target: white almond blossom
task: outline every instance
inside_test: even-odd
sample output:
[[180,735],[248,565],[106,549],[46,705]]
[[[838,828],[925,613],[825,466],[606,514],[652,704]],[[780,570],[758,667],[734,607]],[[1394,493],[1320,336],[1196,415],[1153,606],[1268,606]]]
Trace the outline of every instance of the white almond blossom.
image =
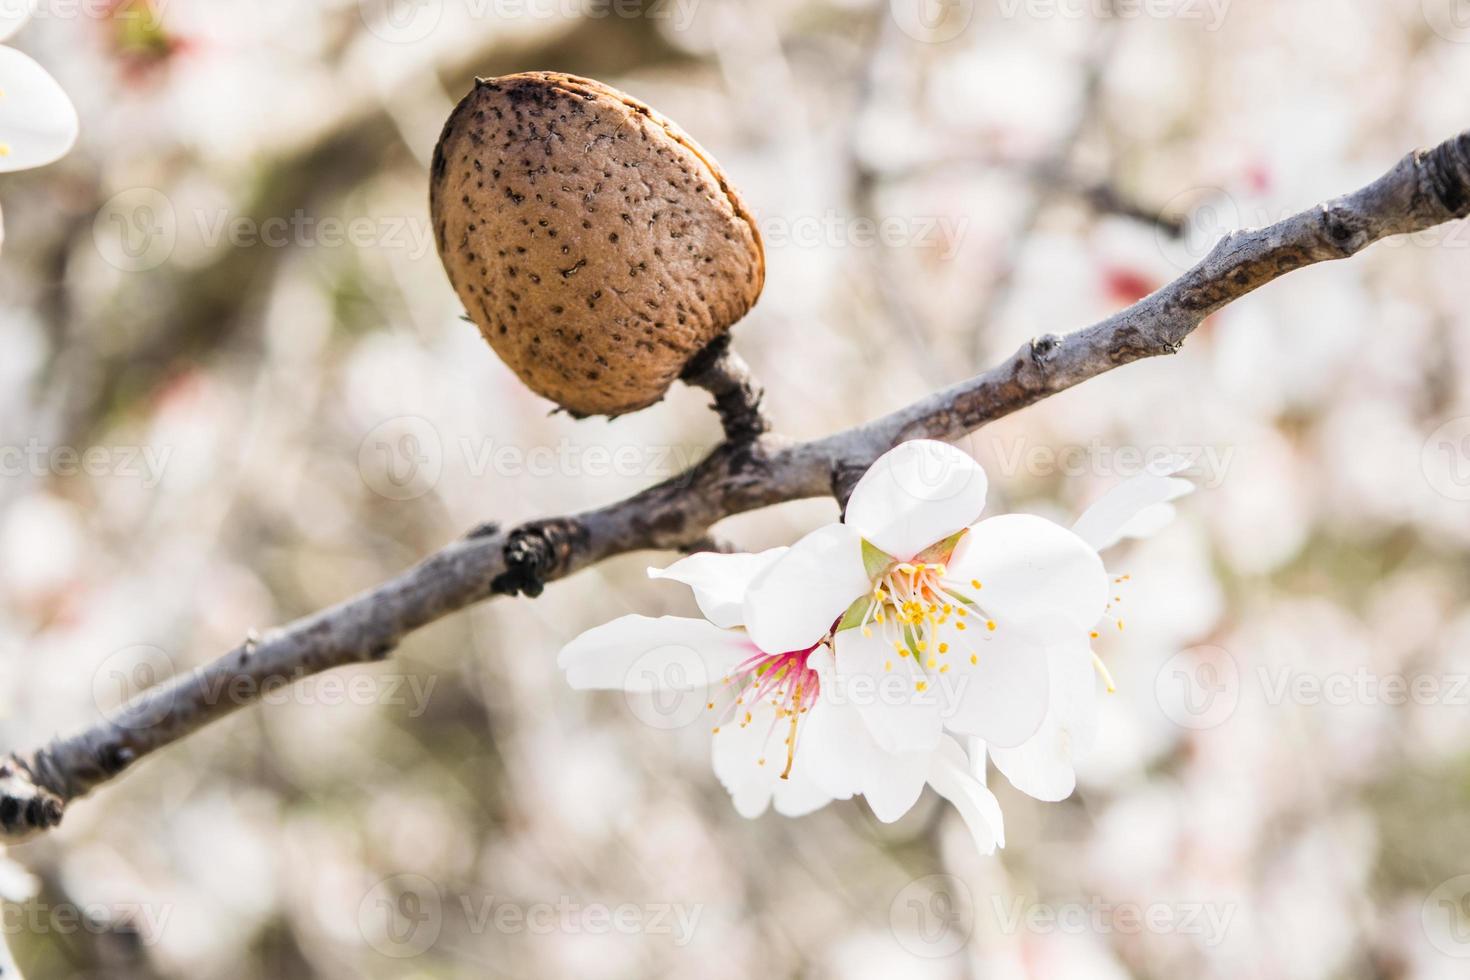
[[[1105,614],[1109,579],[1095,548],[1066,528],[1037,516],[1012,514],[979,521],[988,488],[985,472],[967,453],[939,441],[920,440],[904,443],[880,457],[858,482],[848,503],[844,522],[823,527],[803,538],[750,584],[748,629],[765,648],[787,646],[794,637],[832,628],[838,678],[854,686],[897,675],[920,696],[940,686],[942,698],[916,697],[904,712],[886,711],[867,720],[881,746],[892,752],[933,750],[945,730],[1002,747],[1019,746],[1039,730],[1049,706],[1049,662],[1063,648],[1085,646],[1088,631]],[[874,716],[876,709],[864,701],[858,708]]]
[[1122,627],[1112,610],[1109,579],[1097,549],[1150,531],[1173,514],[1170,501],[1192,488],[1174,461],[1121,485],[1087,510],[1072,531],[1038,517],[1007,515],[975,523],[984,505],[986,474],[968,455],[941,442],[921,441],[900,445],[876,461],[854,489],[844,522],[820,527],[792,546],[753,554],[695,554],[649,575],[689,585],[705,620],[631,615],[592,629],[562,649],[559,661],[573,687],[637,692],[718,690],[705,706],[714,719],[713,768],[741,814],[753,818],[771,807],[792,817],[861,794],[881,821],[894,821],[912,807],[926,783],[957,806],[984,854],[1005,843],[1000,807],[984,783],[987,758],[1020,790],[1045,801],[1065,798],[1075,787],[1074,759],[1096,730],[1099,676],[1108,676],[1090,646],[1103,622]]
[[[51,163],[65,155],[74,144],[80,129],[76,110],[58,83],[32,58],[4,44],[30,19],[35,0],[0,0],[0,173],[31,169]],[[3,243],[3,222],[0,222],[0,243]]]
[[[895,821],[913,806],[927,783],[957,807],[984,854],[1004,845],[1000,804],[970,768],[962,745],[948,736],[924,751],[890,752],[882,748],[869,727],[869,718],[908,710],[908,690],[872,690],[849,699],[840,696],[828,622],[813,635],[783,648],[764,647],[741,625],[752,611],[744,587],[786,552],[784,548],[755,555],[696,554],[649,575],[688,583],[708,620],[628,615],[583,633],[562,650],[558,661],[574,688],[631,691],[718,691],[704,706],[713,719],[712,766],[740,814],[754,818],[773,806],[779,813],[798,817],[832,801],[862,795],[880,821]],[[876,708],[859,712],[852,701],[877,701]]]

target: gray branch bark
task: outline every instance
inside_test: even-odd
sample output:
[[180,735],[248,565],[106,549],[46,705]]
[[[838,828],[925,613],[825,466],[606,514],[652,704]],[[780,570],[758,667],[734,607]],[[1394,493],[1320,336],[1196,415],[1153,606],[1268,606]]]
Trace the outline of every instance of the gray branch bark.
[[386,658],[408,633],[495,595],[539,594],[545,584],[618,554],[641,549],[684,550],[706,544],[708,528],[722,518],[792,499],[831,496],[843,503],[859,475],[889,447],[913,438],[955,439],[990,422],[1126,363],[1175,351],[1205,317],[1286,273],[1309,264],[1351,256],[1380,238],[1422,230],[1470,214],[1470,137],[1469,130],[1431,149],[1415,151],[1370,185],[1267,227],[1228,234],[1195,268],[1132,306],[1072,334],[1039,336],[996,367],[877,420],[801,444],[768,433],[755,387],[742,363],[722,349],[688,378],[714,394],[728,438],[688,472],[619,502],[575,515],[538,520],[507,531],[487,524],[374,589],[245,643],[206,666],[153,687],[98,723],[32,751],[13,753],[0,765],[0,844],[17,841],[59,823],[67,804],[123,772],[135,761],[310,673]]

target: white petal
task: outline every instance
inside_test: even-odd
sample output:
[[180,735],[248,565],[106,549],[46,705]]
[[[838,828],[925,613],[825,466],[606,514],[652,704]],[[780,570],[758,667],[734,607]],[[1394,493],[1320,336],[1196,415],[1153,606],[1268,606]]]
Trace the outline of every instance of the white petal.
[[864,795],[876,817],[883,822],[893,822],[909,811],[920,796],[926,780],[929,752],[887,753],[876,744],[853,707],[819,703],[803,723],[798,754],[799,765],[811,765],[810,776],[829,796],[845,799],[853,795]]
[[1148,471],[1124,481],[1092,504],[1073,525],[1073,530],[1097,551],[1104,550],[1126,537],[1146,537],[1173,519],[1174,509],[1169,502],[1194,491],[1194,483],[1172,475],[1188,467],[1189,461],[1181,457],[1171,457],[1150,467]]
[[[1074,629],[1087,630],[1100,619],[1107,603],[1108,579],[1098,553],[1073,532],[1043,518],[1020,513],[992,518],[975,525],[961,541],[950,564],[948,577],[961,585],[1001,627],[1019,622],[1031,629],[1042,629],[1050,636],[1067,634]],[[972,580],[982,583],[979,591],[969,588]]]
[[720,629],[703,620],[677,617],[652,618],[630,614],[582,633],[559,652],[558,665],[566,672],[569,683],[576,689],[603,689],[636,692],[695,690],[722,679],[737,665],[759,652],[744,633]]
[[[1038,731],[1048,710],[1049,677],[1046,644],[1037,636],[1015,626],[1001,628],[984,640],[959,640],[956,633],[948,659],[954,664],[949,675],[955,696],[943,721],[953,731],[982,738],[993,747],[1019,745]],[[968,662],[973,653],[975,664]]]
[[1091,651],[1084,643],[1068,646],[1056,646],[1048,651],[1052,693],[1047,717],[1036,734],[1021,745],[1014,747],[992,747],[990,754],[997,767],[1017,789],[1039,800],[1058,801],[1070,795],[1075,787],[1075,757],[1090,744],[1096,732],[1098,679],[1091,663]]
[[[854,707],[829,696],[835,684],[831,653],[823,649],[813,653],[808,662],[821,677],[818,697],[800,726],[798,752],[804,764],[809,764],[811,778],[827,792],[838,798],[847,798],[862,791],[866,773],[873,757],[879,750]],[[820,657],[825,657],[825,663],[818,663]]]
[[972,457],[958,448],[932,440],[917,440],[901,444],[880,457],[858,482],[847,505],[845,522],[858,530],[874,546],[903,561],[913,557],[922,550],[958,532],[977,520],[984,508],[988,481],[983,469]]
[[876,631],[872,637],[865,637],[861,629],[848,629],[837,634],[835,640],[836,684],[824,683],[821,697],[854,706],[875,741],[886,752],[897,753],[933,750],[939,741],[941,704],[945,689],[934,682],[915,661],[915,656],[903,656]]
[[775,810],[785,816],[792,817],[804,816],[830,803],[833,798],[812,781],[809,774],[803,770],[799,759],[788,778],[782,781],[778,775],[773,792]]
[[750,722],[733,721],[721,726],[712,739],[712,766],[717,777],[730,794],[737,812],[748,818],[760,816],[774,801],[776,810],[786,816],[801,816],[820,808],[834,798],[813,779],[815,770],[799,741],[794,763],[787,779],[781,778],[786,766],[786,738],[790,730],[787,721],[778,718],[774,706],[763,704],[752,707]]
[[0,153],[0,172],[18,171],[46,165],[65,155],[75,143],[79,128],[76,110],[58,83],[30,57],[12,48],[0,47],[0,111],[0,144],[5,148]]
[[802,726],[798,751],[798,764],[811,766],[811,776],[826,791],[838,799],[862,793],[877,817],[884,822],[892,822],[912,808],[922,792],[928,768],[927,753],[889,753],[880,748],[854,706],[831,697],[835,669],[830,652],[821,649],[808,661],[823,679],[823,694],[812,708]]
[[649,578],[673,580],[689,586],[702,613],[713,625],[730,628],[742,625],[742,605],[751,582],[789,549],[780,547],[753,554],[747,553],[727,554],[708,552],[692,554],[662,569],[648,568]]
[[30,18],[36,4],[35,0],[0,0],[0,43],[5,42],[17,32]]
[[863,567],[860,535],[844,524],[831,524],[813,531],[790,548],[752,582],[746,595],[743,617],[752,638],[765,652],[778,653],[806,649],[821,639],[848,607],[871,587]]
[[[785,761],[781,735],[773,731],[774,712],[767,708],[755,710],[752,722],[744,725],[733,722],[723,726],[713,735],[711,753],[713,772],[730,794],[737,813],[747,818],[758,817],[768,808]],[[766,756],[768,744],[772,744],[783,753],[770,759]]]
[[970,762],[969,771],[982,785],[986,785],[988,752],[984,740],[974,736],[968,736],[965,741],[965,749]]
[[997,846],[1004,846],[1003,816],[998,800],[985,786],[968,771],[968,762],[964,751],[954,739],[946,737],[938,750],[932,756],[928,780],[938,794],[951,802],[961,814],[981,854],[993,854]]

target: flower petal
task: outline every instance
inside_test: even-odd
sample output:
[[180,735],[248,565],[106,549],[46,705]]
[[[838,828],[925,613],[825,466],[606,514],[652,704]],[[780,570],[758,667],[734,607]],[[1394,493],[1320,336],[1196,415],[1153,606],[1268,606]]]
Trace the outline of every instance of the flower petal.
[[58,83],[30,57],[12,48],[0,47],[0,172],[18,171],[46,165],[65,155],[75,143],[80,128],[76,110]]
[[1108,578],[1096,550],[1066,528],[1034,515],[1013,514],[992,518],[975,525],[961,541],[949,566],[948,577],[967,586],[972,580],[982,583],[979,591],[964,588],[1002,628],[1018,622],[1030,629],[1042,629],[1050,636],[1088,629],[1100,619],[1107,604]]
[[893,822],[912,808],[922,792],[928,767],[926,753],[888,753],[879,746],[870,733],[862,717],[853,705],[830,696],[836,682],[833,655],[824,648],[814,653],[808,662],[823,680],[822,693],[803,723],[798,751],[799,765],[810,765],[812,778],[834,797],[845,798],[854,794],[864,794],[875,815],[883,822]]
[[683,583],[691,588],[701,612],[714,625],[729,629],[743,624],[742,606],[751,582],[789,549],[780,547],[753,554],[749,553],[726,554],[710,552],[692,554],[662,569],[648,568],[648,576],[653,579],[666,579]]
[[714,773],[730,795],[738,813],[745,818],[757,818],[769,807],[779,775],[784,765],[784,758],[767,760],[762,766],[768,742],[773,741],[780,747],[780,736],[772,733],[773,711],[767,707],[755,711],[751,722],[744,724],[732,723],[721,727],[712,737],[711,760]]
[[851,494],[844,520],[875,546],[903,561],[912,558],[925,548],[957,532],[977,520],[984,508],[988,482],[983,468],[970,455],[955,447],[933,440],[916,440],[900,444],[880,457],[861,478]]
[[970,639],[968,634],[954,634],[951,641],[954,647],[953,694],[943,722],[950,730],[963,734],[977,736],[993,746],[1017,746],[1038,732],[1047,712],[1049,684],[1047,646],[1040,636],[1015,624],[988,634],[989,639]]
[[712,766],[716,776],[730,794],[737,812],[748,818],[758,817],[774,802],[777,811],[788,816],[800,816],[820,808],[832,799],[813,779],[815,768],[806,757],[800,745],[788,778],[781,778],[785,767],[785,739],[790,728],[769,703],[752,706],[749,722],[733,722],[720,726],[713,736],[711,752]]
[[1193,482],[1173,475],[1189,467],[1189,460],[1175,456],[1151,465],[1148,471],[1124,481],[1088,507],[1073,525],[1073,531],[1095,549],[1101,552],[1126,537],[1146,537],[1168,523],[1174,517],[1174,509],[1170,502],[1195,490]]
[[1075,757],[1091,743],[1096,731],[1098,680],[1091,661],[1091,651],[1086,644],[1056,645],[1047,652],[1052,688],[1047,718],[1035,735],[1016,747],[992,747],[990,753],[997,767],[1017,789],[1039,800],[1058,801],[1070,795],[1075,787]]
[[35,0],[0,0],[0,43],[4,43],[25,25],[31,16],[36,5]]
[[821,698],[853,706],[879,747],[890,753],[931,751],[937,744],[940,736],[941,701],[946,689],[932,681],[912,656],[902,656],[881,635],[865,636],[860,628],[839,632],[835,638],[836,669],[833,683],[823,682]]
[[953,804],[963,818],[975,841],[978,850],[983,854],[993,854],[997,846],[1004,847],[1004,829],[1003,816],[998,800],[969,770],[969,761],[960,745],[952,738],[946,737],[931,758],[928,780],[938,794]]
[[753,640],[763,651],[778,653],[806,649],[821,639],[852,603],[871,588],[863,567],[860,535],[844,524],[830,524],[809,533],[753,580],[745,598],[743,618]]
[[702,688],[726,676],[734,667],[758,652],[745,633],[720,629],[700,619],[674,617],[652,618],[630,614],[582,633],[559,652],[558,663],[575,689],[602,689],[638,692],[692,690]]
[[787,817],[797,817],[806,815],[819,809],[832,801],[833,797],[825,792],[810,778],[810,774],[802,769],[799,762],[793,769],[788,779],[782,780],[778,775],[773,791],[774,807],[777,812]]

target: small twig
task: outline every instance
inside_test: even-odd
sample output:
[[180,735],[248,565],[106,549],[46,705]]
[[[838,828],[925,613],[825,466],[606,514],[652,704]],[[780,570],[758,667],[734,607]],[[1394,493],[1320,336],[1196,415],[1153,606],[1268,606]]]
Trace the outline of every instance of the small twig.
[[951,439],[1126,363],[1174,351],[1209,314],[1298,267],[1349,256],[1382,238],[1421,230],[1470,214],[1470,135],[1469,130],[1431,149],[1414,152],[1369,186],[1264,228],[1229,234],[1198,265],[1148,297],[1092,326],[1064,336],[1047,335],[1027,343],[1004,363],[889,415],[818,440],[796,444],[767,433],[747,371],[719,352],[696,380],[714,393],[730,438],[689,471],[614,504],[576,515],[537,521],[506,533],[486,525],[369,592],[266,634],[205,666],[152,688],[100,722],[38,750],[13,756],[0,772],[0,842],[11,842],[59,823],[63,806],[120,773],[131,763],[308,674],[388,656],[404,635],[495,594],[537,593],[544,584],[621,553],[642,549],[683,549],[702,541],[711,525],[728,516],[795,499],[846,495],[855,476],[892,445],[915,438]]
[[680,378],[688,384],[704,389],[714,396],[713,408],[718,414],[727,440],[732,443],[748,443],[770,430],[770,424],[762,409],[761,402],[763,392],[756,384],[746,362],[731,349],[729,334],[716,339],[691,359]]

